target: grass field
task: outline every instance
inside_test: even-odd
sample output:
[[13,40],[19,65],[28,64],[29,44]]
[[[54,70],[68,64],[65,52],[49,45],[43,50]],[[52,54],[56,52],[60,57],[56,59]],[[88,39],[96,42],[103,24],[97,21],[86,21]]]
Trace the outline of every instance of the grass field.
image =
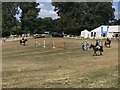
[[[7,42],[3,43],[2,48],[3,49],[2,54],[3,59],[2,62],[2,71],[3,69],[2,76],[2,87],[5,88],[14,88],[12,87],[21,88],[107,88],[118,87],[118,44],[117,40],[113,40],[111,46],[111,48],[104,48],[104,51],[103,56],[92,56],[93,53],[92,50],[87,51],[83,51],[81,48],[81,44],[84,40],[76,39],[56,38],[41,38],[36,40],[38,41],[36,42],[42,42],[40,46],[35,47],[35,40],[33,39],[29,39],[27,44],[28,45],[24,46],[19,45],[19,41],[9,42]],[[65,47],[61,46],[56,46],[55,50],[52,47],[52,42],[54,40],[56,45],[56,43],[61,43],[65,42]],[[42,48],[44,39],[46,40],[46,48]],[[87,40],[91,43],[93,43],[96,41],[92,40]]]

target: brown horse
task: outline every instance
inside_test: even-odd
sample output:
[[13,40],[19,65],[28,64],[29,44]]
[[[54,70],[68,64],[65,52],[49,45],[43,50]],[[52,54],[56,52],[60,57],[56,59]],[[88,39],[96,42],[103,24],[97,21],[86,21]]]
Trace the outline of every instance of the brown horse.
[[100,46],[100,48],[98,48],[94,45],[92,44],[91,43],[90,48],[93,48],[94,54],[93,52],[93,56],[96,55],[97,57],[97,51],[99,51],[101,56],[103,51],[103,46]]

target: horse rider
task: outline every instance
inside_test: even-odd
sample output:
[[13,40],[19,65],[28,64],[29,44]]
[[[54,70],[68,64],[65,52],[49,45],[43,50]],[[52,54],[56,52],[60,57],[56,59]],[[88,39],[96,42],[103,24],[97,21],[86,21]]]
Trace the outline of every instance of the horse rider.
[[100,49],[100,44],[98,38],[96,41],[96,48]]
[[104,46],[103,45],[102,41],[100,41],[99,44],[100,47]]
[[107,37],[106,42],[109,42],[111,40],[108,38]]
[[23,35],[22,40],[23,42],[25,39]]

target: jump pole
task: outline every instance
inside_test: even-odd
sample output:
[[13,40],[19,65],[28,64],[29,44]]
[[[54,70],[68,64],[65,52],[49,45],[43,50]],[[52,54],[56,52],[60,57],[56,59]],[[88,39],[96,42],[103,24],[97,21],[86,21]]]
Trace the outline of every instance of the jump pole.
[[64,48],[65,50],[65,42],[63,42]]
[[43,45],[44,49],[46,46],[45,39],[44,41],[44,47]]
[[53,48],[55,48],[55,44],[53,40]]
[[37,46],[37,42],[38,43],[36,39],[35,41],[35,46]]

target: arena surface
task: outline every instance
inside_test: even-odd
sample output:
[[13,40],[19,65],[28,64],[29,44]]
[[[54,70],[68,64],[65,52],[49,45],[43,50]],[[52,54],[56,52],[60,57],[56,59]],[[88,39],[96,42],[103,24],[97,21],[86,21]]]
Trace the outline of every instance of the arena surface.
[[[105,48],[104,46],[104,52],[102,56],[93,56],[92,57],[93,53],[92,49],[87,51],[83,51],[81,47],[83,40],[84,39],[78,39],[58,38],[40,38],[38,39],[28,39],[26,46],[21,45],[20,46],[19,41],[7,42],[3,42],[2,47],[2,77],[2,87],[5,88],[15,88],[13,87],[20,88],[103,88],[118,87],[118,41],[116,40],[112,40],[111,48]],[[95,44],[95,40],[86,40],[90,43],[91,43]],[[44,48],[43,49],[44,41],[45,40],[46,47]],[[54,40],[55,48],[53,48],[53,47],[53,42]],[[63,44],[65,41],[65,47]],[[35,47],[35,43],[36,41],[36,45]]]

